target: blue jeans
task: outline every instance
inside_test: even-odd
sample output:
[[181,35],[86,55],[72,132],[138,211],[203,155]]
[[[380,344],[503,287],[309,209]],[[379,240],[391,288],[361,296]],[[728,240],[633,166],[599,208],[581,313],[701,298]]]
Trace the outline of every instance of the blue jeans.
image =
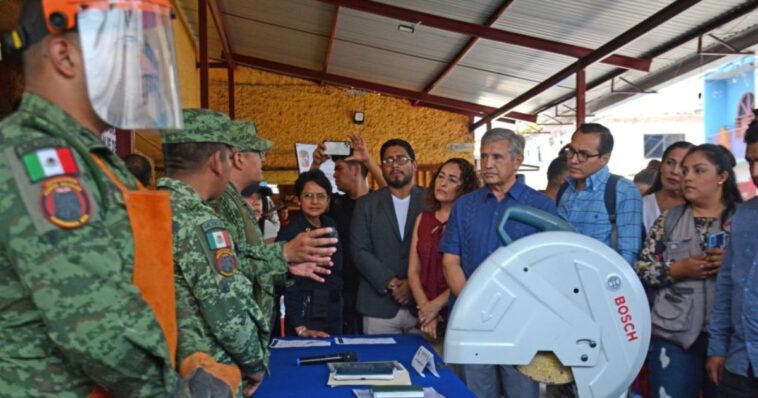
[[499,398],[503,396],[506,398],[537,398],[539,395],[539,384],[533,381],[522,374],[513,366],[503,365],[462,365],[464,375],[466,384],[471,391],[479,398]]
[[702,391],[702,398],[716,398],[716,387],[707,376],[705,369],[708,337],[708,333],[701,333],[693,345],[687,350],[671,342],[653,337],[651,341],[650,348],[647,358],[649,377],[650,391],[653,398],[699,398]]

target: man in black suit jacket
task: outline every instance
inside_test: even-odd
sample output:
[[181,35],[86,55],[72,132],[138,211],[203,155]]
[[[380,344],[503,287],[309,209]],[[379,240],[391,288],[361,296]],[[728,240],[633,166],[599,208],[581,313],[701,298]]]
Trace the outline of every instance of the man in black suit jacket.
[[416,330],[417,319],[411,293],[407,281],[407,268],[413,225],[423,206],[424,189],[413,185],[413,177],[416,170],[415,153],[409,143],[400,139],[391,139],[383,144],[380,152],[382,173],[388,186],[364,196],[357,201],[351,226],[351,252],[354,264],[361,275],[357,300],[357,310],[364,315],[363,328],[365,334],[380,334],[405,333]]

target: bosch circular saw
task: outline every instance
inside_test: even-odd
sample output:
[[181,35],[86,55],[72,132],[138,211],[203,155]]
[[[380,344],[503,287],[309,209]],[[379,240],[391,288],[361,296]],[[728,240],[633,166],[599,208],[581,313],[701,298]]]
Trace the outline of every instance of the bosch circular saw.
[[[639,371],[647,354],[650,337],[650,313],[644,288],[630,265],[616,252],[601,242],[574,232],[570,225],[554,215],[526,206],[512,206],[505,212],[497,230],[505,245],[490,255],[471,276],[456,301],[446,330],[444,351],[446,362],[461,364],[493,364],[514,365],[530,378],[550,384],[562,384],[574,381],[579,398],[614,398],[623,396]],[[510,220],[532,225],[543,231],[512,242],[503,227]]]

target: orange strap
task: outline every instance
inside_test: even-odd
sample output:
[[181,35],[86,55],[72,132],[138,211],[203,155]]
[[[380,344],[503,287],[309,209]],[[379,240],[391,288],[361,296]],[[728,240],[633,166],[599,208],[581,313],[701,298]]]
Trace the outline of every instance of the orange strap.
[[[126,187],[103,160],[93,154],[92,157],[95,162],[119,189],[123,196],[134,240],[134,257],[133,284],[139,288],[143,298],[151,307],[164,334],[169,351],[172,367],[176,367],[176,352],[178,333],[176,318],[176,302],[174,281],[172,227],[170,195],[166,192],[145,190],[139,183],[136,191]],[[106,396],[96,390],[89,396],[94,397]]]

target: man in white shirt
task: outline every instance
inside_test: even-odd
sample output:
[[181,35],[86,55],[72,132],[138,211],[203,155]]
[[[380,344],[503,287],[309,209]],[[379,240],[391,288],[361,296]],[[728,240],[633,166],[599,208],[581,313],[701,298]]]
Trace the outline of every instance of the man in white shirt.
[[416,171],[415,152],[409,143],[400,139],[391,139],[383,144],[380,152],[382,173],[388,186],[358,199],[351,224],[351,251],[353,262],[361,275],[357,299],[357,309],[363,316],[363,329],[365,334],[385,334],[414,332],[417,321],[415,308],[407,281],[407,266],[413,225],[423,206],[424,189],[413,185],[413,178]]

